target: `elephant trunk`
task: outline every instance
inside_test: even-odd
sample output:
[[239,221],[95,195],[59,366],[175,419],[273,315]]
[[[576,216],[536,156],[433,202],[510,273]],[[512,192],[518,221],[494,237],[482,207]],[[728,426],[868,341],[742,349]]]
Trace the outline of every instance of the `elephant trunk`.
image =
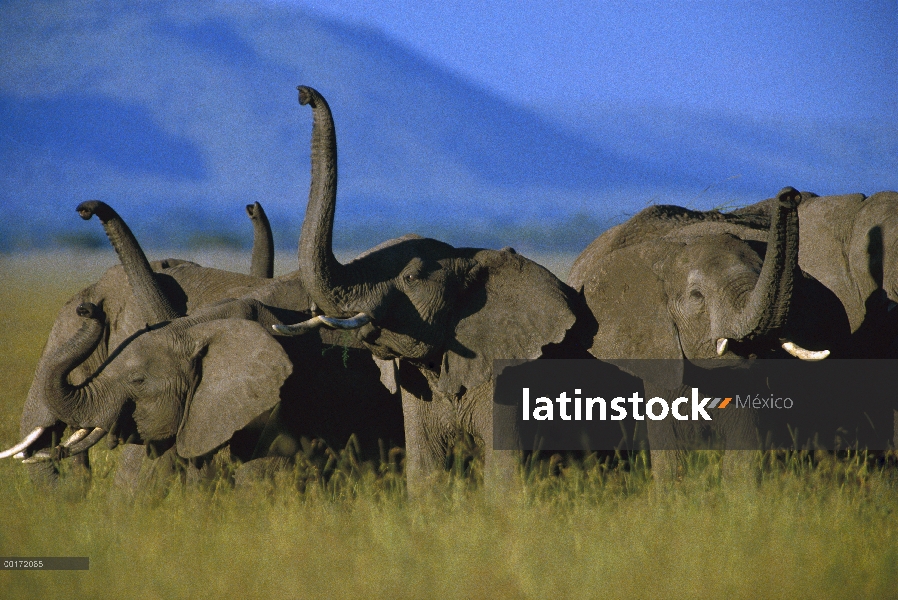
[[120,259],[132,288],[135,298],[141,307],[148,324],[153,325],[179,317],[160,286],[144,253],[127,225],[113,209],[101,201],[88,201],[80,204],[76,209],[82,219],[89,220],[95,213],[100,220],[108,237]]
[[739,318],[732,324],[724,339],[749,340],[770,334],[782,328],[788,315],[792,294],[792,290],[798,266],[799,228],[797,208],[801,193],[790,187],[782,189],[772,206],[770,227],[766,253],[760,275]]
[[62,421],[71,425],[104,424],[109,420],[108,415],[117,413],[117,407],[99,401],[99,384],[95,378],[91,377],[81,385],[73,386],[67,379],[72,370],[89,356],[101,341],[104,331],[101,311],[95,304],[83,303],[77,307],[77,314],[85,319],[83,324],[73,337],[59,347],[47,361],[40,367],[35,375],[35,384],[43,390],[48,408]]
[[330,109],[324,98],[314,89],[299,85],[299,104],[312,106],[313,112],[313,124],[311,148],[311,182],[308,203],[299,241],[299,269],[302,283],[318,310],[332,317],[348,316],[341,307],[335,292],[342,267],[333,255],[332,238],[336,201],[337,175],[337,153],[335,127]]
[[253,205],[246,205],[246,211],[253,224],[253,243],[250,275],[257,277],[269,279],[273,277],[274,250],[273,237],[269,221],[261,205],[256,201]]

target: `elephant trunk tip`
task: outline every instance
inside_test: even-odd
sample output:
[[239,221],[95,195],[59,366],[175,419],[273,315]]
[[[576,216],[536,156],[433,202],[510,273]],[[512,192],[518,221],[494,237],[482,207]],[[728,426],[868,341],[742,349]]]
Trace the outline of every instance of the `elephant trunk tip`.
[[256,203],[246,205],[246,211],[248,216],[252,219],[257,218],[258,212],[259,202],[254,202]]
[[97,320],[101,319],[102,312],[100,308],[95,304],[88,302],[80,303],[76,308],[76,314],[81,317]]
[[90,220],[92,216],[97,215],[101,222],[105,223],[115,217],[116,213],[113,209],[103,202],[98,200],[91,200],[80,203],[76,208],[76,211],[83,220]]
[[314,89],[309,87],[300,85],[297,89],[299,93],[299,103],[304,106],[310,104],[314,105],[314,97],[316,93]]
[[777,195],[778,200],[783,207],[791,209],[797,207],[802,198],[801,193],[790,185],[782,189]]

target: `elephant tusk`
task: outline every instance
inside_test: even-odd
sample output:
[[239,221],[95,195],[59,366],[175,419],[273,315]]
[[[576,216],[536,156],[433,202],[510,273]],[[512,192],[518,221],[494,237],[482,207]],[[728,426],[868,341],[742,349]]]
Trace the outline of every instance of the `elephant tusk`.
[[275,331],[284,335],[301,335],[319,327],[324,326],[334,329],[354,329],[371,322],[372,318],[364,313],[359,313],[353,317],[344,319],[329,317],[324,315],[320,315],[303,322],[291,325],[284,325],[276,324],[271,326]]
[[85,451],[94,445],[106,435],[108,431],[97,426],[92,432],[81,440],[63,447],[67,450],[66,455],[69,456],[80,453]]
[[355,329],[372,321],[371,317],[361,312],[350,318],[346,319],[341,319],[324,316],[318,317],[328,326],[335,329]]
[[69,447],[75,443],[81,440],[85,437],[90,433],[90,429],[85,428],[81,428],[76,431],[66,440],[61,444],[64,447]]
[[306,321],[290,325],[276,324],[272,325],[273,330],[283,335],[301,335],[325,325],[321,315],[312,318]]
[[722,356],[727,350],[729,341],[728,338],[718,338],[716,345],[716,352],[718,356]]
[[16,455],[23,452],[41,436],[46,429],[42,427],[37,427],[30,433],[19,443],[12,447],[0,453],[0,459]]
[[[94,445],[104,437],[108,431],[96,426],[89,434],[82,434],[88,430],[80,429],[62,444],[51,450],[47,449],[41,450],[37,452],[32,456],[22,461],[25,464],[29,464],[57,459],[62,459],[85,451]],[[75,441],[76,436],[81,436]]]
[[805,349],[792,342],[784,342],[782,345],[783,349],[787,351],[791,355],[802,360],[811,361],[818,361],[827,358],[830,354],[830,350],[813,351]]
[[45,449],[37,452],[30,457],[23,459],[22,462],[24,464],[32,464],[52,460],[52,454],[49,449]]

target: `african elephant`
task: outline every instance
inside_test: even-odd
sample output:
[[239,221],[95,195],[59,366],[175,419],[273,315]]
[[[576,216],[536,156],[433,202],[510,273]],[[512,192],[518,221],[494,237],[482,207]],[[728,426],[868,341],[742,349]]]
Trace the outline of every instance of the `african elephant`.
[[[78,206],[84,219],[97,214],[121,259],[127,286],[134,294],[125,311],[133,312],[131,335],[119,342],[105,345],[114,315],[103,314],[111,303],[80,302],[73,312],[78,328],[58,345],[48,347],[38,367],[23,420],[24,432],[37,415],[79,428],[77,433],[53,451],[39,450],[28,461],[63,455],[83,455],[85,449],[108,433],[114,447],[121,441],[152,444],[155,449],[170,448],[169,456],[205,461],[212,450],[227,442],[231,456],[244,461],[264,455],[271,446],[262,435],[282,433],[277,454],[289,456],[299,435],[319,436],[342,442],[352,433],[376,435],[402,442],[399,411],[379,382],[379,372],[362,350],[354,349],[330,332],[300,340],[271,338],[269,325],[306,314],[292,309],[290,304],[303,295],[296,275],[267,280],[193,265],[178,265],[167,271],[169,283],[153,271],[136,241],[120,217],[106,204],[94,201]],[[243,361],[210,380],[211,370],[236,359],[228,353],[241,346],[253,352],[268,348],[259,361]],[[178,283],[199,283],[190,289],[196,307],[204,293],[209,301],[186,314],[189,301],[170,302],[172,288],[186,295]],[[215,393],[199,413],[191,407],[207,381]],[[344,345],[343,352],[325,353],[329,345]],[[213,356],[230,356],[226,362],[204,360]],[[70,373],[76,368],[87,372],[75,378]],[[360,396],[367,396],[367,403],[357,407]],[[85,326],[92,332],[85,341]]]
[[[739,215],[694,211],[674,206],[652,206],[601,235],[573,262],[568,284],[581,292],[599,324],[589,352],[644,379],[646,397],[676,398],[690,395],[684,371],[694,363],[704,368],[732,367],[748,356],[772,357],[782,352],[779,347],[802,359],[819,360],[829,355],[826,345],[847,337],[847,319],[836,299],[821,285],[798,270],[798,191],[785,187],[766,213]],[[664,480],[675,471],[674,440],[694,433],[695,422],[676,422],[671,418],[646,423],[655,477]],[[755,414],[750,410],[722,412],[714,421],[715,432],[729,448],[750,447],[755,435]],[[731,470],[744,468],[745,453],[726,453],[724,469]],[[665,370],[657,368],[658,363],[626,359],[667,359]]]
[[[38,370],[46,368],[49,357],[75,335],[81,324],[75,308],[85,302],[103,307],[105,334],[93,353],[70,373],[72,383],[81,383],[104,362],[112,349],[146,326],[148,317],[138,306],[138,297],[156,294],[145,286],[132,290],[125,269],[145,268],[146,258],[129,229],[117,215],[108,214],[101,209],[102,217],[108,217],[111,222],[105,228],[123,263],[110,268],[98,281],[75,294],[59,311],[38,364]],[[151,263],[147,268],[153,273],[152,278],[163,291],[160,300],[164,319],[231,297],[242,294],[260,284],[257,278],[215,269],[207,269],[189,261],[171,258]],[[1,459],[31,449],[47,448],[64,433],[66,424],[57,420],[47,407],[42,390],[32,384],[27,397],[21,421],[22,442],[0,454]],[[271,270],[273,240],[262,207],[257,203],[247,210],[254,222],[253,270]],[[58,473],[53,463],[29,464],[29,469],[36,479],[54,483]],[[94,203],[79,206],[79,214],[87,220],[94,214],[90,208]],[[89,468],[87,452],[73,456],[73,461]]]
[[486,487],[511,484],[517,459],[513,452],[494,450],[492,408],[493,360],[567,356],[588,358],[578,337],[589,338],[592,319],[578,295],[546,269],[508,249],[501,251],[454,247],[440,241],[409,235],[382,243],[347,264],[339,264],[332,251],[332,233],[336,199],[336,137],[330,107],[315,89],[299,86],[299,102],[313,109],[312,160],[312,183],[300,241],[300,275],[318,316],[292,326],[275,326],[279,333],[300,334],[333,323],[355,328],[359,338],[381,363],[384,380],[401,391],[407,453],[406,470],[409,493],[415,497],[427,488],[429,475],[441,468],[452,440],[462,430],[484,446]]
[[[895,340],[898,336],[898,251],[898,192],[883,191],[866,198],[863,194],[819,197],[812,193],[803,192],[798,211],[801,222],[799,260],[800,267],[834,293],[842,303],[849,318],[851,335],[850,346],[837,356],[879,358],[896,356]],[[765,210],[771,201],[766,201],[737,210],[733,214],[750,214]]]

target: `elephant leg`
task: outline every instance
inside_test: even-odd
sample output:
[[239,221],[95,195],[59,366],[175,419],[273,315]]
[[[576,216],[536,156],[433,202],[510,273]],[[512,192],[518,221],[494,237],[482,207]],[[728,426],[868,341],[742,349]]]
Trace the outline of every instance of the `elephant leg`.
[[59,482],[59,473],[55,464],[51,461],[45,461],[43,462],[32,463],[26,465],[29,478],[36,487],[42,489],[55,489]]
[[[507,500],[509,496],[521,490],[521,483],[518,473],[521,462],[520,437],[516,420],[518,407],[513,405],[497,405],[493,403],[493,385],[491,380],[472,391],[476,410],[471,433],[483,443],[484,469],[484,488],[490,499],[501,502]],[[495,449],[497,437],[505,441],[518,440],[518,449]]]
[[142,463],[138,479],[137,496],[152,503],[160,502],[166,495],[176,475],[179,461],[174,447],[172,447],[156,458],[146,456]]
[[291,461],[288,457],[273,456],[251,460],[239,466],[234,473],[234,479],[235,487],[239,489],[252,488],[258,484],[267,481],[273,480],[279,472],[285,472],[289,470],[291,466]]
[[[646,420],[646,428],[650,452],[652,475],[655,482],[661,486],[666,486],[676,481],[679,475],[679,465],[682,453],[681,443],[678,434],[677,421],[669,414],[663,421]],[[666,388],[647,381],[644,384],[646,399],[657,397],[665,398],[669,401],[687,393],[687,389],[684,385],[677,389]]]
[[427,403],[402,387],[402,400],[406,447],[406,460],[405,469],[409,499],[422,498],[433,486],[435,477],[442,469],[448,446],[444,420],[440,418],[439,411],[432,405],[441,402],[435,398]]
[[114,483],[116,487],[125,491],[132,495],[136,493],[138,489],[140,481],[141,468],[146,457],[146,450],[143,445],[133,444],[126,444],[120,449],[118,462],[114,478]]
[[724,439],[724,452],[721,462],[721,480],[727,485],[735,484],[739,486],[756,483],[759,479],[760,473],[760,463],[758,459],[758,451],[753,449],[758,447],[758,416],[755,410],[745,408],[741,409],[734,408],[734,410],[723,410],[715,415],[715,432]]

